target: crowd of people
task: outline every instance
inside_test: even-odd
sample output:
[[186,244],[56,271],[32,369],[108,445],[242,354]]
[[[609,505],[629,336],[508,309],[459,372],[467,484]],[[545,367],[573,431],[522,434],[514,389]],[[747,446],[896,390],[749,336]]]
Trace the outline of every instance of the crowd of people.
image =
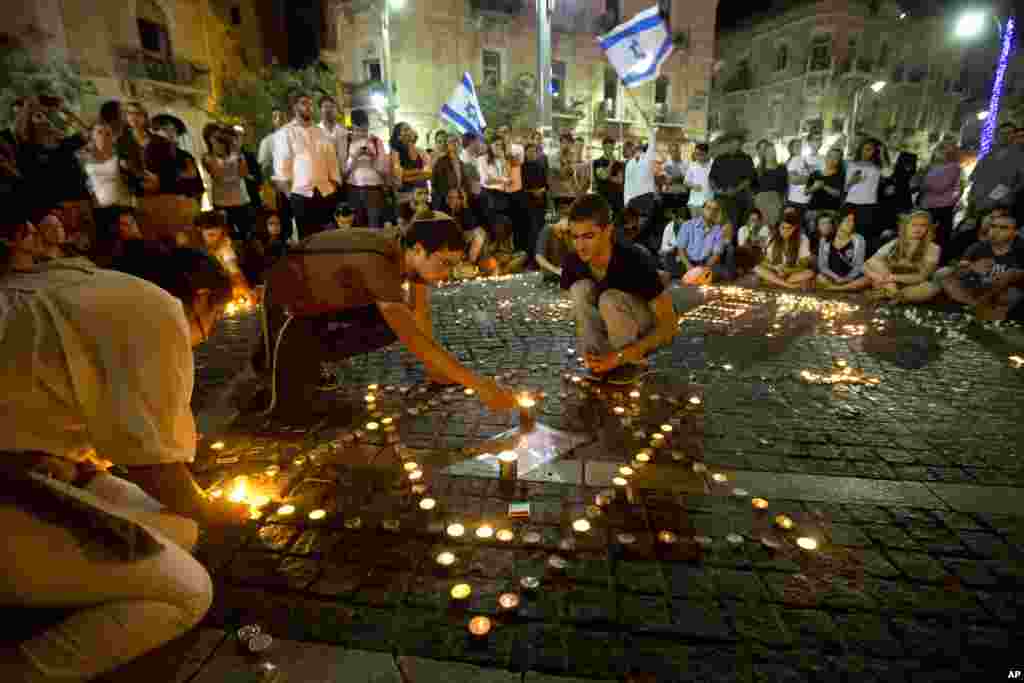
[[[670,343],[679,330],[669,286],[674,276],[688,286],[750,278],[786,290],[865,291],[874,299],[922,303],[943,295],[988,317],[1004,317],[1022,309],[1024,254],[1016,231],[1024,172],[1024,135],[1004,124],[997,147],[976,166],[965,201],[957,152],[944,143],[924,170],[911,155],[901,155],[887,176],[880,143],[867,140],[852,161],[833,149],[820,158],[821,138],[795,141],[783,165],[771,143],[758,144],[756,165],[735,137],[722,141],[713,160],[708,145],[696,144],[688,161],[674,142],[665,161],[658,160],[656,126],[644,145],[604,140],[600,159],[587,161],[583,140],[563,133],[549,155],[539,131],[515,138],[507,128],[459,136],[437,133],[431,149],[420,149],[414,128],[399,122],[387,143],[370,133],[366,111],[353,111],[351,130],[339,123],[337,103],[329,96],[314,97],[299,91],[273,117],[275,128],[252,154],[244,145],[245,129],[212,123],[201,130],[205,150],[198,160],[178,145],[187,128],[173,115],[150,116],[139,102],[106,102],[90,126],[52,96],[16,100],[13,129],[0,132],[0,401],[0,469],[11,485],[0,491],[0,515],[9,547],[0,597],[4,605],[63,609],[61,616],[17,643],[0,642],[0,679],[22,681],[89,680],[164,643],[198,624],[213,599],[210,577],[191,554],[201,526],[212,529],[248,520],[249,509],[205,494],[190,471],[198,438],[190,403],[194,378],[193,347],[207,340],[232,299],[261,296],[262,327],[251,365],[268,380],[258,408],[302,420],[332,409],[319,390],[321,364],[401,343],[422,362],[432,382],[464,385],[494,411],[516,410],[518,395],[461,364],[434,339],[428,286],[454,276],[537,268],[556,280],[573,303],[580,351],[593,381],[627,386],[648,371],[650,353]],[[200,210],[204,193],[213,209]]]

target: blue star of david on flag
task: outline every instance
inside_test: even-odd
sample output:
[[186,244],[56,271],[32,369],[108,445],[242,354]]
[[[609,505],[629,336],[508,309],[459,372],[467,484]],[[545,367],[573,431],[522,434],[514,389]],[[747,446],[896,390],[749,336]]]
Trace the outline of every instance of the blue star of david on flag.
[[655,6],[638,14],[625,23],[618,26],[598,39],[598,43],[626,87],[634,87],[658,77],[661,66],[672,53],[673,45],[668,25]]
[[463,77],[448,101],[441,109],[440,114],[442,118],[450,123],[463,133],[471,132],[481,136],[487,124],[480,109],[479,103],[471,77],[468,73],[464,73]]

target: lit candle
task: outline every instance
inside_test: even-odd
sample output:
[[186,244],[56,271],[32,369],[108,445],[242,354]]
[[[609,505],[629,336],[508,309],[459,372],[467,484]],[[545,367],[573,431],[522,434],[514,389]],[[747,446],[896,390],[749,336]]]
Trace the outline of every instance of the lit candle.
[[387,425],[391,425],[393,422],[395,420],[391,417],[386,417],[381,420],[382,424]]
[[478,538],[485,539],[491,538],[494,534],[494,528],[487,524],[479,526],[476,531],[476,535]]
[[692,467],[693,471],[696,473],[703,473],[707,471],[707,467],[704,463],[700,462],[695,462]]
[[525,543],[532,544],[539,543],[541,539],[541,533],[534,531],[529,531],[524,533],[522,538]]
[[496,532],[496,537],[498,541],[505,542],[510,542],[515,538],[515,534],[512,530],[508,529],[501,529]]
[[465,527],[460,523],[451,523],[446,529],[446,532],[449,536],[454,537],[460,537],[464,535],[465,531]]
[[215,499],[220,499],[223,495],[223,490],[219,488],[215,488],[210,492],[210,496]]
[[630,476],[634,473],[634,469],[629,466],[620,466],[618,471],[620,475],[625,476]]
[[423,477],[423,470],[415,470],[409,473],[408,478],[412,481],[417,481]]
[[526,590],[530,591],[534,590],[539,587],[540,582],[538,578],[533,576],[525,576],[520,579],[520,585]]
[[419,465],[414,461],[408,461],[403,464],[403,468],[408,472],[411,472],[419,469]]
[[378,430],[380,426],[379,423],[375,422],[376,421],[371,421],[366,424],[366,429],[372,431]]
[[500,473],[500,478],[504,480],[514,480],[518,479],[518,454],[514,451],[503,451],[498,454]]
[[436,560],[437,564],[447,567],[453,565],[456,560],[456,556],[451,552],[447,551],[443,551],[436,556]]
[[670,433],[674,430],[673,429],[672,425],[668,424],[662,424],[660,428],[662,432],[666,433]]
[[561,570],[565,569],[568,563],[565,559],[561,557],[556,555],[552,555],[548,561],[548,565],[552,568],[557,570]]
[[815,538],[807,537],[800,537],[795,541],[800,548],[808,551],[817,549],[818,543]]
[[364,398],[367,403],[374,403],[376,400],[376,396],[372,394],[367,394]]
[[273,478],[280,472],[280,467],[277,465],[269,465],[265,470],[266,476]]
[[574,530],[579,533],[584,533],[588,532],[591,528],[591,524],[589,520],[581,518],[574,521],[572,526]]
[[453,586],[450,592],[451,597],[457,600],[464,600],[470,596],[472,592],[471,586],[469,584],[461,583]]
[[474,637],[481,638],[486,637],[490,632],[492,628],[492,622],[490,618],[485,616],[476,616],[471,619],[468,626],[468,630]]
[[536,401],[529,394],[523,394],[519,397],[518,402],[520,409],[520,426],[523,431],[528,431],[533,429],[534,425],[534,419],[532,413],[532,408],[536,405]]
[[751,501],[754,508],[761,510],[767,509],[768,505],[768,501],[762,498],[755,498]]
[[712,480],[717,483],[724,483],[728,481],[728,477],[722,473],[712,473]]
[[638,390],[634,390],[629,393],[630,397],[634,399],[639,399],[641,395],[641,394]]
[[790,530],[794,527],[794,523],[792,519],[784,514],[780,514],[775,517],[775,523],[781,528],[786,530]]
[[613,408],[613,412],[617,415],[623,415],[626,411],[624,407],[620,406],[617,406]]
[[619,476],[613,478],[612,481],[613,484],[620,487],[626,486],[629,482],[626,478]]
[[651,454],[647,451],[639,451],[635,456],[635,461],[642,463],[648,463],[651,459]]
[[436,500],[432,498],[423,498],[419,503],[419,507],[423,510],[428,511],[434,509],[436,506]]
[[689,399],[689,403],[692,405],[696,406],[701,404],[702,400],[698,397],[694,396]]
[[673,544],[677,542],[678,538],[677,534],[671,531],[667,530],[663,530],[658,533],[658,540],[665,544]]
[[211,450],[219,451],[224,449],[226,445],[223,441],[217,441],[210,445]]
[[294,505],[289,504],[285,504],[278,508],[276,514],[280,516],[289,516],[295,513],[296,509]]
[[318,520],[323,519],[326,515],[326,511],[322,509],[315,509],[309,513],[309,518],[312,520]]
[[515,593],[502,593],[498,599],[499,606],[505,610],[512,610],[517,608],[520,603],[519,595]]
[[371,384],[366,388],[370,391],[377,391],[380,385],[376,384]]
[[617,539],[620,544],[626,545],[630,545],[636,543],[636,536],[630,533],[621,533],[617,535]]

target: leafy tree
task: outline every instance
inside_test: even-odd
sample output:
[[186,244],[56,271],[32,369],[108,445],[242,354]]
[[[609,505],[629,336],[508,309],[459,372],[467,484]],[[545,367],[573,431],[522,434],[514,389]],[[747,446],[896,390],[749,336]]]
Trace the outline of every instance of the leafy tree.
[[0,47],[0,123],[4,126],[14,125],[10,119],[11,105],[16,98],[46,94],[61,97],[71,110],[78,109],[84,96],[98,94],[93,82],[83,77],[77,65],[57,57],[51,57],[44,61],[34,59],[30,52],[18,46],[4,45]]
[[500,89],[482,88],[478,90],[478,98],[481,110],[489,128],[494,129],[503,126],[508,126],[513,129],[519,129],[531,127],[536,123],[537,109],[534,95],[524,91],[517,86],[508,86]]
[[225,83],[224,91],[220,100],[218,111],[213,113],[216,118],[226,124],[243,124],[253,129],[257,140],[272,131],[271,114],[275,107],[286,108],[289,96],[295,90],[307,91],[315,97],[321,93],[338,97],[338,77],[330,66],[321,63],[312,65],[301,70],[294,70],[272,65],[255,75]]

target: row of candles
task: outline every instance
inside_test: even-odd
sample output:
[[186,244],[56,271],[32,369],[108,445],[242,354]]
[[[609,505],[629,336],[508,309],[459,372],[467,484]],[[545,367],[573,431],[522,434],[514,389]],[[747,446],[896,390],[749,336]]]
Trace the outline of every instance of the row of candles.
[[[412,485],[412,492],[421,496],[418,501],[419,509],[430,512],[438,506],[438,500],[428,495],[422,467],[414,460],[402,458],[402,472]],[[258,519],[271,500],[269,496],[252,491],[247,476],[235,477],[233,489],[227,494],[230,500],[249,504],[254,519]],[[381,390],[378,384],[367,386],[366,402],[372,419],[364,425],[369,432],[382,428],[395,431],[394,418],[383,416],[376,406],[376,394]],[[619,489],[629,490],[629,477],[652,460],[652,451],[646,449],[636,454],[633,463],[621,466],[612,482]],[[482,541],[495,540],[502,543],[511,543],[517,536],[512,528],[500,528],[484,523],[475,528],[474,536]],[[489,634],[494,625],[489,616],[473,616],[466,627],[473,636],[484,637]],[[498,460],[502,467],[502,477],[517,478],[514,468],[519,456],[513,451],[498,453]],[[511,612],[518,608],[520,601],[519,593],[507,592],[499,596],[499,607],[504,612]],[[450,590],[450,597],[459,603],[467,600],[473,592],[469,583],[456,583]],[[523,394],[519,401],[523,422],[532,420],[532,409],[537,402],[531,396]],[[462,538],[468,532],[462,521],[452,521],[444,527],[446,535],[453,539]],[[440,567],[453,567],[457,562],[457,555],[448,549],[436,554],[435,561]],[[651,447],[658,448],[673,431],[672,425],[665,423],[652,436]],[[598,494],[595,504],[587,510],[588,517],[595,518],[600,515],[600,508],[612,502],[607,494]],[[590,532],[594,525],[586,516],[571,522],[573,533],[584,534]],[[656,535],[658,543],[673,544],[679,541],[678,533],[663,528]],[[790,517],[780,514],[774,520],[777,527],[785,531],[792,531],[796,525]],[[525,576],[520,579],[520,587],[527,591],[535,590],[540,584],[539,577]],[[528,530],[521,533],[521,541],[528,544],[541,543],[542,537],[538,531]],[[798,537],[795,545],[805,550],[817,549],[817,541],[810,537]],[[277,517],[288,517],[298,512],[294,505],[286,503],[276,508]],[[327,518],[327,511],[318,507],[306,513],[311,521],[318,521]],[[564,569],[568,563],[564,558],[554,555],[549,560],[549,566],[555,570]],[[620,544],[629,545],[637,541],[635,534],[623,532],[616,537]],[[753,509],[760,511],[767,510],[768,502],[762,498],[752,498]],[[713,473],[710,478],[717,484],[725,484],[729,480],[723,473]],[[272,479],[281,469],[272,464],[264,473]],[[687,400],[690,406],[699,406],[702,400],[696,395]],[[699,536],[694,541],[702,545],[711,544],[711,538]],[[619,416],[626,413],[625,406],[615,406],[612,411]],[[634,390],[628,395],[635,402],[641,398],[640,391]],[[694,463],[694,471],[706,472],[706,465]],[[212,491],[214,498],[224,495],[223,488]],[[215,450],[224,449],[223,441],[210,446]],[[661,400],[657,393],[647,397],[653,401]],[[582,380],[572,375],[569,380],[577,384]],[[741,489],[734,489],[735,495],[741,493]],[[346,527],[359,528],[349,524],[347,519]]]

